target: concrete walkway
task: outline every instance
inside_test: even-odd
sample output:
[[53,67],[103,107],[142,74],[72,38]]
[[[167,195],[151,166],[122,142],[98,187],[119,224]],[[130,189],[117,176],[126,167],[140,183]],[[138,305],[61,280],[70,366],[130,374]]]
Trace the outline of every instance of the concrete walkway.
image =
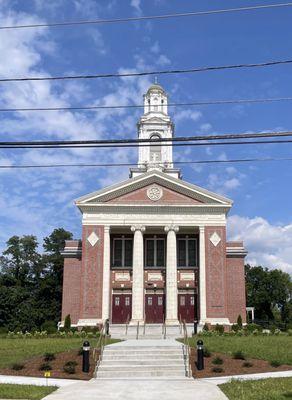
[[125,380],[102,380],[102,379],[79,383],[69,386],[61,388],[43,399],[48,400],[137,400],[226,400],[227,398],[216,385],[209,383],[186,378],[176,380],[170,379],[161,379]]

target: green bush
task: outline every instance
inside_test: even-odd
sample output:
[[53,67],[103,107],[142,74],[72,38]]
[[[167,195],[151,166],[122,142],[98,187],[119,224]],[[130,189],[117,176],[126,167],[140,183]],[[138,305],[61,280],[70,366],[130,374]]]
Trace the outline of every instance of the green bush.
[[8,328],[4,327],[0,327],[0,335],[7,335],[8,333]]
[[243,327],[242,323],[242,319],[241,315],[238,315],[237,322],[237,326],[238,324],[239,329],[242,329],[242,325]]
[[76,370],[74,366],[72,366],[68,365],[70,366],[65,366],[63,367],[63,371],[69,374],[75,374],[76,372]]
[[207,323],[205,323],[203,327],[203,331],[206,332],[210,331],[209,330],[209,327]]
[[211,357],[212,354],[206,346],[203,351],[203,353],[204,357],[208,358]]
[[276,360],[272,360],[270,363],[271,366],[276,368],[282,365],[281,364],[280,362]]
[[19,371],[25,368],[24,364],[18,363],[14,363],[11,367],[12,370]]
[[243,352],[241,351],[237,351],[233,353],[233,359],[245,360],[245,356]]
[[74,367],[78,365],[79,364],[75,361],[68,361],[63,365],[66,366],[73,366]]
[[220,367],[213,367],[212,370],[212,372],[219,373],[225,372],[224,371],[224,369]]
[[253,323],[249,323],[251,324],[246,325],[245,329],[246,329],[248,333],[252,333],[254,330],[261,331],[262,331],[262,329],[260,325]]
[[51,335],[51,334],[55,334],[57,331],[57,327],[55,322],[53,321],[46,321],[42,324],[41,329],[42,331],[46,331],[47,333]]
[[224,326],[219,324],[216,324],[215,328],[215,332],[219,333],[221,336],[224,332]]
[[217,365],[222,365],[224,363],[223,359],[219,357],[215,357],[212,361],[212,364]]
[[42,371],[48,371],[52,370],[52,368],[50,364],[48,363],[44,363],[40,365],[39,370]]
[[97,327],[83,327],[82,330],[83,332],[97,334],[99,333],[99,328]]
[[71,330],[71,317],[69,313],[68,315],[66,315],[64,323],[64,331],[67,332]]
[[245,368],[249,368],[253,366],[253,363],[246,361],[241,365]]
[[54,353],[50,353],[48,352],[44,354],[44,361],[46,361],[46,362],[55,360],[56,357],[55,357]]
[[233,324],[231,328],[232,331],[234,332],[238,332],[239,328],[240,327],[236,324]]

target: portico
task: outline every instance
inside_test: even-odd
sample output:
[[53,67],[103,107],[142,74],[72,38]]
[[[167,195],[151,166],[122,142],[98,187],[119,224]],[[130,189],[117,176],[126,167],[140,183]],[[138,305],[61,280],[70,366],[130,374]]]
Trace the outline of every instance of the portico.
[[227,215],[232,205],[232,200],[182,180],[180,171],[174,168],[172,157],[172,147],[164,145],[160,140],[158,146],[155,140],[173,137],[173,125],[167,113],[167,95],[159,85],[152,85],[144,97],[145,111],[138,125],[139,137],[149,139],[149,144],[140,148],[138,167],[130,169],[130,179],[86,195],[76,200],[76,204],[82,214],[82,241],[67,241],[64,251],[64,277],[62,321],[68,313],[76,326],[93,326],[109,319],[113,323],[126,323],[137,324],[138,322],[176,324],[181,320],[188,322],[198,321],[202,327],[205,323],[231,325],[240,313],[245,320],[244,257],[246,253],[241,242],[226,242],[226,225]]

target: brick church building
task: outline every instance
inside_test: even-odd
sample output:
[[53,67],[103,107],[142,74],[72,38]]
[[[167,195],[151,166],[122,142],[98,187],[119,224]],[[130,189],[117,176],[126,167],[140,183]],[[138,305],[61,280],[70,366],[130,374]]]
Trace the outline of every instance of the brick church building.
[[[64,268],[62,320],[70,313],[73,326],[94,326],[108,319],[114,324],[141,322],[175,324],[181,319],[191,323],[197,318],[201,327],[206,323],[229,325],[235,322],[240,314],[245,322],[246,311],[244,267],[245,250],[242,242],[226,242],[226,219],[233,202],[227,198],[182,180],[180,170],[173,165],[173,150],[171,143],[174,133],[174,125],[168,114],[168,96],[159,84],[153,84],[144,96],[144,113],[138,122],[138,138],[150,140],[139,147],[139,158],[137,167],[130,169],[129,179],[86,195],[76,200],[76,204],[82,214],[82,240],[67,241],[64,250]],[[165,138],[170,140],[166,142],[156,141]]]

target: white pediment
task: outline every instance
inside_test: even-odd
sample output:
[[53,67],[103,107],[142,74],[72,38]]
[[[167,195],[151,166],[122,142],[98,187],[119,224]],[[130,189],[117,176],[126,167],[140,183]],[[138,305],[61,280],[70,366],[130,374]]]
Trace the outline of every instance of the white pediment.
[[80,209],[87,206],[105,204],[111,200],[120,196],[127,194],[151,184],[157,184],[201,202],[203,205],[210,206],[226,207],[228,210],[232,205],[232,200],[209,191],[205,189],[168,175],[158,170],[154,170],[119,183],[78,198],[75,202]]

